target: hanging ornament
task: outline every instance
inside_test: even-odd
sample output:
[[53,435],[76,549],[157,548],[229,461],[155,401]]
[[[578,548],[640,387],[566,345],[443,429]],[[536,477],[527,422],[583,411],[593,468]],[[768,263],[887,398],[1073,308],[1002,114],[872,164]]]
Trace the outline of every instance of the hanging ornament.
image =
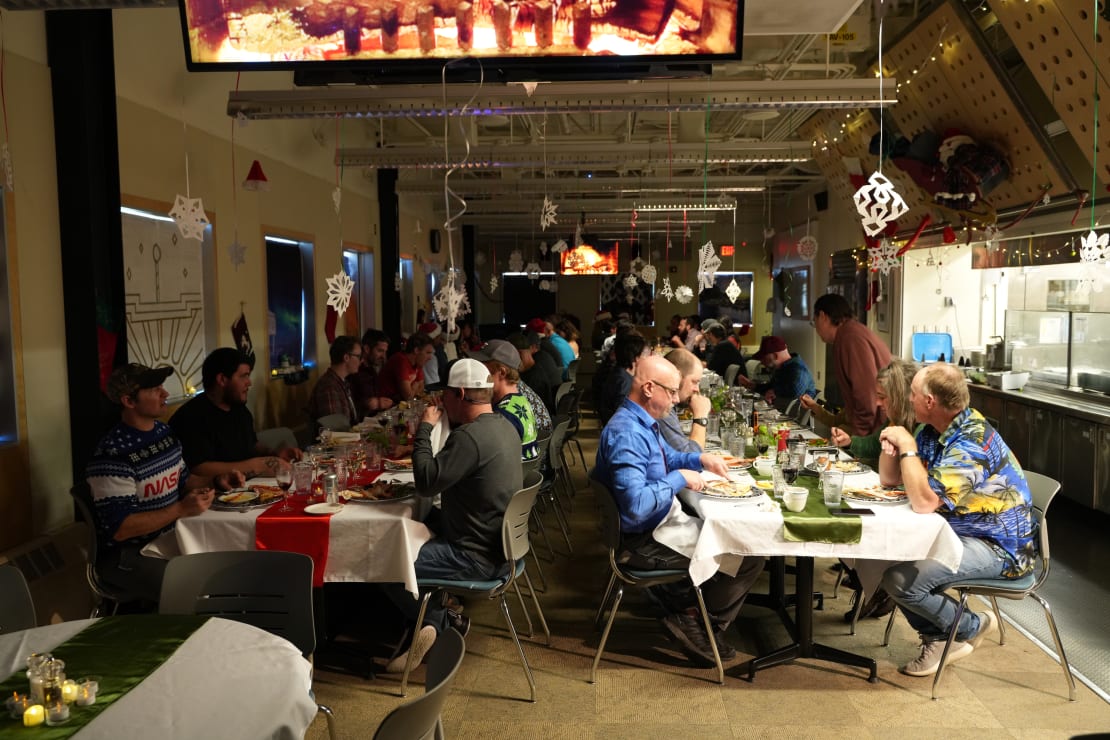
[[414,229],[414,233],[418,235],[423,233],[422,224],[420,219],[416,219]]
[[818,242],[816,238],[808,234],[800,238],[797,244],[797,250],[800,257],[807,261],[812,261],[816,256],[818,252]]
[[6,190],[10,192],[14,192],[14,170],[10,150],[8,143],[5,141],[0,147],[0,170],[2,170],[3,178]]
[[688,304],[692,299],[694,294],[692,289],[685,285],[680,285],[674,292],[675,299],[681,304]]
[[634,274],[640,274],[642,270],[646,263],[643,259],[637,257],[631,261],[629,267],[630,271]]
[[551,201],[545,194],[540,216],[540,225],[542,230],[546,230],[547,227],[555,224],[557,219],[557,211],[558,205]]
[[524,269],[527,274],[527,277],[531,280],[537,280],[541,275],[541,266],[536,262],[534,261],[527,264]]
[[541,254],[545,256],[548,254],[549,248],[546,241],[541,241],[539,245],[539,250]]
[[250,122],[244,112],[241,111],[236,114],[236,121],[240,129],[241,128],[245,128]]
[[639,279],[636,274],[632,273],[627,276],[623,279],[623,283],[625,287],[631,290],[636,288],[639,282]]
[[574,237],[574,245],[576,248],[583,245],[582,224],[580,223],[576,225]]
[[228,255],[233,266],[237,269],[245,263],[246,246],[240,242],[237,233],[228,248]]
[[402,276],[400,271],[395,273],[394,282],[394,291],[397,293],[401,293],[402,289]]
[[508,262],[509,271],[518,273],[522,271],[524,266],[523,256],[520,250],[513,250],[510,254]]
[[538,286],[541,291],[549,291],[551,286],[551,282],[545,279],[539,282]]
[[888,224],[906,213],[909,209],[902,197],[897,193],[892,182],[878,171],[872,173],[868,181],[854,193],[853,199],[861,219],[864,232],[870,236],[875,236],[885,230]]
[[499,280],[497,274],[490,276],[489,287],[491,293],[496,291],[499,285]]
[[643,267],[639,274],[640,279],[647,284],[652,285],[655,283],[657,276],[657,270],[653,265],[649,264]]
[[1110,232],[1099,235],[1092,229],[1089,233],[1081,238],[1081,245],[1079,251],[1080,261],[1086,263],[1105,263],[1110,255]]
[[555,280],[549,282],[549,291],[553,293],[556,293],[558,289],[558,284]]
[[327,292],[327,305],[333,308],[338,315],[344,315],[349,305],[354,286],[353,280],[342,270],[330,277],[326,278]]
[[342,192],[341,187],[336,187],[332,193],[332,198],[335,212],[338,216],[341,208]]
[[433,297],[432,302],[437,316],[442,318],[446,321],[448,334],[454,333],[456,329],[456,319],[471,312],[470,304],[464,287],[457,284],[458,271],[453,270],[447,273],[442,289]]
[[715,251],[712,241],[708,241],[699,249],[699,264],[698,268],[699,288],[699,293],[708,288],[713,287],[717,270],[721,265],[721,261]]
[[873,272],[878,271],[883,275],[887,275],[891,269],[900,265],[900,259],[897,254],[897,247],[888,239],[883,238],[876,246],[868,248],[868,255],[870,263],[870,268]]
[[775,233],[775,229],[770,226],[766,226],[763,231],[763,235],[764,241],[771,239]]
[[474,256],[474,262],[475,266],[483,266],[486,262],[486,256],[484,252],[476,252]]
[[259,160],[253,160],[248,173],[241,185],[242,189],[245,190],[258,192],[259,191],[266,192],[270,190],[270,182],[263,171]]
[[205,229],[209,224],[200,198],[189,198],[177,193],[174,205],[169,214],[175,221],[182,238],[202,240]]
[[567,241],[560,239],[554,243],[551,247],[551,252],[556,253],[562,253],[566,251],[568,247]]
[[670,280],[668,276],[663,279],[663,285],[658,294],[669,302],[675,295],[670,284]]
[[742,293],[742,290],[734,277],[733,277],[725,291],[726,296],[728,297],[731,303],[735,304]]
[[942,240],[944,244],[952,244],[958,239],[955,231],[951,225],[945,225],[942,232]]
[[984,244],[986,251],[990,254],[997,252],[1000,247],[1000,230],[990,226],[987,226],[984,230]]

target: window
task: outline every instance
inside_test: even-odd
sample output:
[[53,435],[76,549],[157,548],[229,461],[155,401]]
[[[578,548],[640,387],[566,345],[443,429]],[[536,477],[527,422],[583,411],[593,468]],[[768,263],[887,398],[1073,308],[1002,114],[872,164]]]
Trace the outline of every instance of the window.
[[[698,313],[703,318],[730,318],[734,325],[752,324],[753,288],[754,274],[750,272],[727,272],[717,271],[715,275],[714,285],[704,290],[699,296]],[[732,302],[725,293],[734,277],[741,291],[736,301]]]
[[208,352],[217,346],[213,262],[213,228],[207,225],[200,240],[182,238],[173,219],[160,212],[123,206],[121,212],[125,298],[126,340],[129,359],[151,367],[172,367],[174,371],[164,384],[172,402],[194,394],[201,385],[201,366]]
[[542,272],[537,280],[533,280],[523,273],[502,273],[502,300],[504,324],[511,327],[523,325],[533,318],[544,317],[556,311],[556,294],[538,287],[543,280],[552,281],[556,279],[556,272]]
[[313,244],[266,234],[265,238],[267,279],[269,354],[271,370],[296,369],[315,364],[315,331],[313,271]]
[[342,323],[343,334],[361,337],[365,328],[376,327],[375,302],[375,287],[373,277],[376,273],[374,267],[374,252],[346,248],[343,252],[343,268],[355,285],[350,305]]
[[3,193],[0,193],[0,444],[5,445],[18,443],[18,416],[16,400],[16,381],[14,367],[10,296],[6,236],[6,215],[4,211]]
[[634,288],[629,288],[624,282],[628,275],[601,276],[600,299],[601,308],[608,311],[615,317],[623,313],[627,313],[631,321],[637,325],[654,326],[654,286],[638,279]]
[[413,284],[413,259],[402,257],[399,262],[400,283],[401,317],[402,333],[414,332],[416,328],[416,311]]

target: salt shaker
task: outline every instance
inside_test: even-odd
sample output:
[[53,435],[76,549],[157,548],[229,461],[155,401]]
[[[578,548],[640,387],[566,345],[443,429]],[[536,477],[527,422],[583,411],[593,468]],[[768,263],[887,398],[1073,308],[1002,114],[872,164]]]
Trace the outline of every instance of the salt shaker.
[[324,490],[327,504],[332,505],[338,503],[338,476],[334,473],[329,473],[323,477]]

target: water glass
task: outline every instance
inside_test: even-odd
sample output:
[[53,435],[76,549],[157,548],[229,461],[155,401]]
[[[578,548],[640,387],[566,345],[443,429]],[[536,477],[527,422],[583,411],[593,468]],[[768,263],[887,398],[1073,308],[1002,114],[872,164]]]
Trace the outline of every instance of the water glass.
[[719,436],[720,426],[720,417],[715,414],[710,414],[707,421],[707,425],[706,434],[707,438]]
[[823,488],[824,503],[829,507],[839,507],[841,503],[844,477],[843,471],[835,470],[826,470],[821,473],[821,480]]
[[295,493],[310,495],[312,486],[314,474],[314,463],[307,461],[293,462],[293,481],[292,485]]
[[382,464],[382,455],[380,447],[375,443],[370,442],[365,445],[365,467],[370,472],[377,472],[381,470]]
[[348,469],[347,460],[338,457],[333,464],[333,471],[337,478],[338,491],[346,490],[348,485]]
[[738,458],[743,458],[745,452],[744,441],[742,437],[732,437],[729,442],[729,452],[731,456]]
[[786,488],[787,484],[782,465],[775,464],[772,468],[772,476],[774,495],[775,499],[781,499]]

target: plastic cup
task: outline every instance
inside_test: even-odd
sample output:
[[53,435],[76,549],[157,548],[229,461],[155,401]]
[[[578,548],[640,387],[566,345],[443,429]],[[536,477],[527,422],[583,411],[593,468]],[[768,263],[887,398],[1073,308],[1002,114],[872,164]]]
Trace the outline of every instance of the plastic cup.
[[310,494],[314,475],[314,463],[306,461],[301,461],[293,463],[293,481],[292,485],[295,493],[304,494]]
[[731,456],[738,458],[743,458],[745,451],[744,438],[736,436],[730,439],[729,446],[729,452]]
[[772,466],[772,475],[774,495],[775,499],[781,499],[785,490],[787,485],[783,471],[783,467],[777,464]]
[[841,503],[844,475],[843,471],[835,470],[827,470],[822,472],[821,479],[823,490],[824,501],[827,507],[839,507]]
[[373,472],[377,472],[381,470],[382,465],[381,448],[375,443],[368,443],[365,448],[365,466],[368,471]]

